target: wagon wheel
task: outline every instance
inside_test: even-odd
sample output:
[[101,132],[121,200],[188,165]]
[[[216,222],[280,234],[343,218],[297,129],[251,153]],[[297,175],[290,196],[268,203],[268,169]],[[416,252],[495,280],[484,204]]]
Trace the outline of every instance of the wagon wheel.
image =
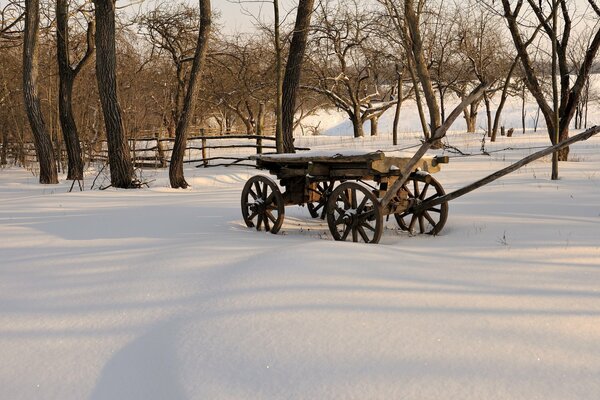
[[256,227],[257,231],[263,229],[268,232],[275,234],[280,230],[284,219],[284,204],[283,197],[277,185],[271,178],[261,175],[257,175],[250,178],[246,183],[242,191],[241,202],[242,214],[245,222],[248,227]]
[[335,181],[327,181],[323,182],[317,182],[317,189],[309,189],[315,191],[321,196],[318,202],[307,203],[307,207],[310,214],[313,218],[318,218],[325,219],[327,201],[334,187]]
[[377,243],[382,235],[383,225],[382,208],[376,196],[367,188],[355,182],[345,182],[338,186],[332,193],[327,203],[327,219],[330,231],[334,239],[344,241],[350,236],[354,242],[363,241],[366,243]]
[[413,211],[413,206],[439,197],[445,195],[445,191],[439,182],[429,175],[412,174],[400,190],[406,191],[411,205],[406,211],[394,215],[401,229],[410,232],[415,232],[417,224],[419,233],[425,233],[435,235],[439,233],[446,223],[448,212],[448,203],[446,202],[422,211],[416,214]]

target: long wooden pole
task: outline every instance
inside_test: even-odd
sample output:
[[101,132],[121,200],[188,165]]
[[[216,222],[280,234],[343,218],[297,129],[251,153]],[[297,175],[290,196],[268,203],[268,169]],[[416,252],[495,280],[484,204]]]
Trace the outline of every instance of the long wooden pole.
[[381,205],[385,209],[396,195],[402,186],[408,179],[414,167],[431,147],[435,142],[443,138],[450,127],[466,106],[483,95],[489,84],[485,83],[482,83],[477,87],[467,96],[460,103],[450,114],[444,123],[433,132],[431,138],[425,141],[405,166],[401,172],[400,178],[390,187],[381,201]]
[[600,126],[595,126],[582,133],[574,136],[560,143],[555,144],[540,151],[530,155],[511,165],[473,183],[467,186],[445,195],[422,203],[413,209],[413,213],[419,213],[425,210],[448,201],[455,199],[496,180],[542,157],[546,156],[574,143],[588,139],[592,136],[600,132]]

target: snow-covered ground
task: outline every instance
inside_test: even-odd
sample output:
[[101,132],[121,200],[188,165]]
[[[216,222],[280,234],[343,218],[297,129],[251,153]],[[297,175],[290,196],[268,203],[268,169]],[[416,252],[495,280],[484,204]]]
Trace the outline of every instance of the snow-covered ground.
[[[288,206],[281,234],[273,235],[245,228],[240,211],[240,193],[246,179],[257,172],[250,168],[185,169],[191,190],[170,190],[165,171],[145,173],[144,178],[152,182],[150,189],[68,192],[69,183],[41,187],[32,173],[14,168],[0,170],[0,399],[484,399],[596,399],[600,392],[600,136],[572,147],[573,162],[560,164],[561,181],[549,181],[550,160],[541,160],[451,203],[448,222],[439,236],[408,236],[390,220],[378,246],[332,241],[326,223],[310,218],[306,208]],[[548,143],[544,133],[515,134],[514,138],[501,138],[487,150],[519,147],[487,156],[456,157],[435,176],[449,192],[503,167]],[[393,150],[388,136],[377,139],[299,138],[315,149],[362,148]],[[479,152],[481,135],[451,134],[448,142],[466,152]],[[400,148],[416,143],[415,134],[403,136]]]

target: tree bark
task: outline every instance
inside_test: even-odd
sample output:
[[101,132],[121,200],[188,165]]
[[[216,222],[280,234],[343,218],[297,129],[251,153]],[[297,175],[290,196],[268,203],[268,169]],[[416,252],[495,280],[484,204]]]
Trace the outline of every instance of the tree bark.
[[58,184],[58,175],[52,143],[43,118],[38,90],[38,67],[39,49],[38,45],[39,23],[39,0],[25,0],[25,24],[23,54],[23,84],[24,102],[27,114],[33,135],[36,152],[40,168],[40,175],[39,180],[41,184]]
[[491,108],[490,101],[486,93],[484,93],[483,97],[486,110],[487,128],[488,135],[492,136],[492,127]]
[[363,122],[360,117],[360,108],[358,108],[354,110],[350,117],[353,127],[354,138],[364,137],[364,133]]
[[2,166],[7,165],[7,158],[9,141],[8,138],[8,131],[3,129],[1,137],[2,144],[0,152],[0,165]]
[[[442,125],[440,111],[432,84],[431,79],[424,56],[423,45],[420,32],[419,19],[414,10],[414,0],[405,0],[404,4],[406,22],[410,35],[411,47],[415,62],[416,72],[421,84],[429,112],[430,120],[430,128],[433,133]],[[431,146],[433,149],[442,147],[441,140],[437,140]]]
[[289,153],[295,152],[293,141],[294,116],[296,104],[297,93],[301,77],[302,64],[307,45],[307,38],[314,4],[314,0],[300,0],[298,6],[296,20],[283,80],[282,105],[282,123],[284,152]]
[[398,66],[396,66],[397,80],[397,100],[395,108],[394,118],[393,125],[393,145],[398,145],[398,134],[400,114],[403,98],[403,87],[402,82],[403,74],[401,68]]
[[378,128],[379,116],[374,116],[370,118],[370,132],[371,136],[378,136]]
[[274,8],[274,36],[275,46],[276,90],[276,106],[275,110],[276,118],[275,134],[276,138],[276,145],[277,153],[283,153],[284,151],[283,127],[282,122],[282,108],[283,96],[282,92],[283,88],[282,63],[282,49],[280,35],[280,27],[279,4],[279,0],[272,0]]
[[108,147],[108,154],[112,187],[120,188],[133,188],[139,186],[135,179],[129,146],[125,136],[121,109],[118,101],[117,92],[116,59],[115,26],[115,0],[94,0],[95,7],[97,55],[96,60],[96,74],[99,92],[104,118]]
[[183,171],[183,161],[187,140],[187,131],[193,112],[194,114],[201,75],[204,67],[208,44],[212,20],[211,15],[211,4],[210,0],[199,0],[200,18],[199,32],[192,66],[182,111],[177,126],[174,147],[172,153],[169,171],[169,175],[170,183],[172,188],[181,188],[185,189],[189,186],[185,179]]
[[78,64],[74,68],[71,66],[69,52],[69,29],[68,25],[69,11],[69,4],[68,0],[56,0],[56,7],[57,37],[57,58],[59,70],[59,113],[60,123],[68,158],[68,172],[67,179],[72,180],[79,180],[83,179],[83,170],[84,166],[81,147],[72,107],[72,99],[73,87],[76,77],[81,70],[89,61],[94,51],[94,43],[93,34],[94,26],[92,22],[88,27],[87,40],[87,49],[85,54]]
[[494,118],[492,129],[492,137],[496,136],[500,120],[504,106],[508,97],[508,90],[510,86],[510,82],[518,61],[517,57],[513,62],[505,80],[501,94],[500,102],[496,111]]

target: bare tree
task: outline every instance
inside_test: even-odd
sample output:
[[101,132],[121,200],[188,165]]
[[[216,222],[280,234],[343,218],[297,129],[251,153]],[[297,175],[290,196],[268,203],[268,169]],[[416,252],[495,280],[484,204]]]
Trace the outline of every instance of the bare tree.
[[[25,8],[21,1],[11,0],[0,6],[0,39],[7,41],[9,46],[14,46],[14,43],[22,36],[22,23],[25,18]],[[3,43],[1,47],[5,47],[7,43]]]
[[132,188],[138,186],[135,177],[131,160],[129,145],[125,137],[121,108],[118,101],[117,88],[115,33],[115,6],[116,0],[94,0],[95,8],[97,54],[96,59],[96,73],[99,93],[103,111],[106,130],[111,180],[111,186],[119,188]]
[[305,54],[307,40],[314,4],[314,0],[299,0],[293,34],[291,42],[283,80],[282,101],[283,150],[287,153],[292,153],[295,151],[293,141],[294,119],[294,114],[296,110],[296,105],[297,91],[299,87],[301,75],[303,59]]
[[[575,112],[584,87],[600,45],[600,28],[597,23],[578,69],[573,71],[568,58],[572,35],[574,35],[573,20],[574,10],[572,4],[565,0],[554,0],[548,4],[531,0],[519,0],[513,4],[508,0],[502,0],[503,13],[506,20],[526,78],[525,83],[538,104],[546,122],[551,143],[556,144],[567,139],[569,134],[569,124]],[[546,35],[552,48],[553,65],[558,69],[551,79],[560,76],[560,84],[553,85],[555,94],[549,101],[546,96],[543,85],[537,72],[532,52],[526,40],[526,29],[523,24],[527,21],[524,16],[528,11],[533,13],[533,17]],[[600,17],[600,8],[594,0],[587,0],[587,6],[586,13],[593,15],[596,20]],[[566,147],[556,154],[558,160],[566,161],[570,150]],[[558,179],[557,172],[553,167],[553,178]],[[575,72],[575,80],[573,83],[570,76]],[[562,19],[561,24],[557,23],[558,18]]]
[[25,27],[23,49],[23,90],[26,109],[33,135],[36,152],[40,168],[40,183],[45,184],[54,184],[58,183],[58,174],[51,140],[46,128],[41,108],[38,90],[38,70],[39,52],[38,43],[40,12],[38,0],[26,0],[25,5]]
[[[374,48],[370,48],[377,36],[377,15],[370,10],[363,8],[357,0],[352,0],[332,6],[329,2],[322,2],[317,17],[309,70],[310,74],[309,81],[303,88],[319,93],[328,98],[332,104],[347,113],[352,122],[355,137],[365,136],[363,126],[366,121],[371,120],[372,133],[376,133],[376,118],[386,110],[395,105],[397,101],[390,99],[395,87],[388,82],[384,85],[377,79],[379,75],[377,70],[380,66],[373,57],[379,52]],[[394,70],[394,63],[389,61],[390,72]]]
[[198,38],[189,79],[187,86],[182,112],[178,121],[176,132],[174,147],[172,153],[169,169],[169,175],[170,183],[172,188],[186,188],[189,186],[184,177],[183,168],[183,159],[185,151],[187,139],[187,130],[189,126],[192,115],[195,109],[200,79],[205,62],[211,26],[212,22],[211,5],[210,0],[199,0],[200,20]]
[[93,20],[89,22],[87,32],[87,45],[86,50],[83,56],[77,63],[73,64],[70,57],[69,18],[69,2],[66,0],[56,0],[57,47],[57,56],[59,71],[59,110],[60,122],[68,157],[68,172],[67,179],[72,180],[79,180],[83,179],[83,160],[79,136],[74,117],[72,104],[73,94],[73,87],[75,79],[84,66],[88,64],[94,51],[94,41],[93,34],[95,29]]
[[[274,74],[275,62],[273,58],[264,55],[272,54],[271,37],[261,36],[248,37],[239,35],[228,39],[221,39],[213,46],[219,50],[211,53],[207,60],[210,66],[207,70],[206,85],[212,102],[220,114],[214,117],[225,121],[221,123],[231,129],[232,118],[231,113],[235,114],[237,120],[242,122],[248,135],[255,134],[264,127],[260,125],[262,120],[258,118],[261,103],[265,106],[264,113],[266,108],[275,109],[274,99],[276,95]],[[271,112],[269,116],[275,115]]]
[[156,5],[155,8],[139,17],[140,32],[150,44],[152,48],[149,56],[150,62],[166,54],[175,69],[175,81],[169,97],[169,114],[166,118],[168,122],[166,124],[170,136],[174,136],[176,124],[180,117],[184,99],[186,82],[189,76],[189,67],[192,61],[197,40],[199,15],[198,10],[184,3],[163,2]]
[[[417,5],[413,0],[380,0],[384,5],[390,18],[392,18],[394,27],[396,28],[397,34],[403,42],[408,54],[409,66],[418,80],[429,112],[429,127],[432,133],[432,138],[437,135],[433,135],[442,125],[442,121],[440,107],[434,89],[432,79],[425,56],[425,50],[421,30],[421,16],[423,13],[426,1],[418,1]],[[442,147],[441,138],[438,134],[435,142],[431,143],[432,148]],[[426,138],[428,135],[424,128],[424,130]]]

